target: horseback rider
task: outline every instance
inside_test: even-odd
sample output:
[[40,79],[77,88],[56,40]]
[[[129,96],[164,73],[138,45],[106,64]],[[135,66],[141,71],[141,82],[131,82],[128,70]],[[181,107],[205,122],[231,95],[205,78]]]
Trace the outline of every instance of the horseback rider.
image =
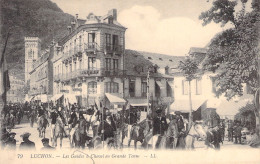
[[78,146],[83,148],[84,150],[86,141],[86,137],[87,133],[86,135],[87,122],[83,115],[83,112],[80,112],[79,114],[78,127],[79,133],[79,137],[80,141],[79,139],[79,144]]
[[185,143],[184,139],[186,134],[185,133],[186,130],[185,129],[183,117],[181,116],[181,112],[177,111],[175,112],[176,116],[176,120],[178,132],[178,138],[176,146],[178,148],[184,149],[185,147]]
[[[166,117],[162,116],[162,111],[161,109],[157,109],[156,111],[157,115],[153,120],[153,136],[157,135],[161,136],[164,135],[164,134],[168,127],[167,124]],[[158,137],[158,139],[155,146],[157,149],[159,142],[160,144],[161,137]]]
[[[73,137],[76,129],[75,127],[77,124],[78,118],[76,113],[76,109],[73,104],[71,110],[70,118],[68,122],[68,124],[69,124],[71,129],[70,132],[70,136]],[[71,143],[72,145],[72,141],[73,141],[71,138]]]
[[178,130],[176,117],[175,113],[170,113],[169,120],[170,118],[170,124],[169,122],[168,128],[166,132],[166,148],[173,149],[171,148],[176,148],[177,141],[178,137]]
[[[102,141],[105,141],[110,138],[114,138],[114,132],[116,131],[116,127],[114,122],[111,116],[112,115],[107,115],[105,120],[101,122],[101,126],[99,126],[98,132],[99,132],[98,134],[102,136]],[[110,143],[109,141],[108,144]]]

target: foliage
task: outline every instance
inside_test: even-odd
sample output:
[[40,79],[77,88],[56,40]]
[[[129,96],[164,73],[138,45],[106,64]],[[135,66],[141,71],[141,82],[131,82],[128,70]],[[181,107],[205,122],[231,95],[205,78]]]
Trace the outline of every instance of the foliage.
[[6,52],[7,60],[9,69],[18,76],[20,75],[21,78],[24,78],[23,74],[24,72],[24,37],[28,36],[32,37],[37,36],[42,40],[42,49],[46,48],[52,39],[58,40],[63,37],[66,32],[67,25],[69,24],[72,17],[71,15],[63,13],[63,11],[54,3],[49,0],[1,0],[1,34],[4,38],[6,35],[8,30],[10,30],[11,36],[10,36]]
[[[209,46],[207,57],[203,65],[204,69],[210,71],[217,72],[217,77],[216,81],[217,89],[217,96],[224,94],[229,100],[236,95],[242,95],[243,92],[242,87],[242,83],[247,83],[254,90],[256,90],[258,86],[257,83],[257,55],[259,52],[258,46],[259,40],[259,28],[258,23],[260,18],[259,13],[256,9],[249,13],[245,13],[244,7],[238,12],[238,16],[236,18],[234,12],[228,12],[223,9],[222,16],[221,16],[209,11],[207,15],[202,13],[200,18],[204,20],[204,24],[208,24],[210,20],[219,20],[214,22],[220,22],[221,19],[225,24],[229,21],[235,25],[234,28],[229,29],[224,31],[220,34],[213,38]],[[220,7],[227,8],[222,4],[227,4],[227,0],[216,0],[213,4],[218,4],[219,9]],[[226,16],[233,19],[227,19],[223,17],[227,17]],[[245,5],[246,1],[243,1],[243,5]]]
[[198,70],[198,65],[192,58],[188,57],[183,61],[180,61],[179,64],[178,68],[179,68],[186,78],[187,81],[191,81],[196,78],[196,74]]
[[248,126],[249,129],[251,129],[255,128],[256,120],[254,113],[254,108],[256,107],[252,104],[248,103],[246,106],[242,107],[239,110],[239,114],[238,112],[235,116],[235,120],[241,121],[242,125],[244,125]]

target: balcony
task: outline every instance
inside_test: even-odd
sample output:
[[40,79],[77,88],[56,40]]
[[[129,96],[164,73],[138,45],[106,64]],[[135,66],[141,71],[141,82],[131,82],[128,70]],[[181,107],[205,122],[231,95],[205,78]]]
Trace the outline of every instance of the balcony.
[[94,42],[89,42],[91,43],[86,43],[84,46],[84,50],[87,52],[95,52],[100,49],[99,48],[98,44]]
[[106,70],[108,69],[102,69],[102,76],[108,77],[115,76],[122,76],[126,75],[126,70],[114,69]]
[[65,74],[61,77],[61,81],[67,81],[72,80],[78,78],[84,77],[88,77],[99,76],[100,74],[100,70],[96,69],[79,69],[72,72],[68,72],[70,73]]
[[73,46],[75,47],[68,50],[68,51],[64,53],[63,57],[63,61],[68,59],[72,57],[76,57],[81,56],[81,55],[83,51],[83,46],[81,45],[75,45],[77,46]]
[[110,53],[121,54],[123,51],[123,46],[119,45],[107,44],[105,46],[105,53]]

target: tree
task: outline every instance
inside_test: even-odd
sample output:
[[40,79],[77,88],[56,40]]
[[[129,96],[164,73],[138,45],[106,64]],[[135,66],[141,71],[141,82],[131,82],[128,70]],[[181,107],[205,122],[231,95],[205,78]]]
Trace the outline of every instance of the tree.
[[189,84],[189,103],[190,107],[189,118],[189,128],[191,127],[192,117],[192,106],[191,89],[191,81],[196,78],[196,74],[198,70],[198,65],[192,58],[188,57],[183,61],[180,61],[178,68],[179,68],[184,75]]
[[[233,98],[235,96],[240,96],[243,94],[242,85],[244,83],[248,84],[255,92],[259,86],[259,78],[257,78],[259,69],[257,65],[258,59],[257,59],[259,52],[259,20],[260,16],[259,11],[259,1],[252,1],[252,12],[245,12],[245,6],[248,0],[241,0],[242,7],[241,10],[236,13],[235,8],[237,1],[225,0],[215,0],[211,9],[201,14],[199,19],[203,20],[203,25],[208,25],[212,20],[216,23],[222,23],[223,27],[229,22],[233,24],[233,28],[226,30],[214,37],[211,41],[206,59],[203,66],[205,70],[213,71],[217,73],[216,85],[218,86],[216,94],[219,96],[223,94],[229,99]],[[255,107],[254,111],[256,118],[256,124],[259,129],[260,123],[260,110]]]

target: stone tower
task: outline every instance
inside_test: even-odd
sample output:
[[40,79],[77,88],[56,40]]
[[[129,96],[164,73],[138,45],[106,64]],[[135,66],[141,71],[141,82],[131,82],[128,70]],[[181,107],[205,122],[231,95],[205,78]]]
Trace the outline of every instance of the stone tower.
[[33,62],[37,60],[40,56],[41,46],[40,39],[37,37],[25,37],[24,42],[25,40],[25,83],[27,83],[30,78],[30,74],[28,74],[32,71],[33,67]]

